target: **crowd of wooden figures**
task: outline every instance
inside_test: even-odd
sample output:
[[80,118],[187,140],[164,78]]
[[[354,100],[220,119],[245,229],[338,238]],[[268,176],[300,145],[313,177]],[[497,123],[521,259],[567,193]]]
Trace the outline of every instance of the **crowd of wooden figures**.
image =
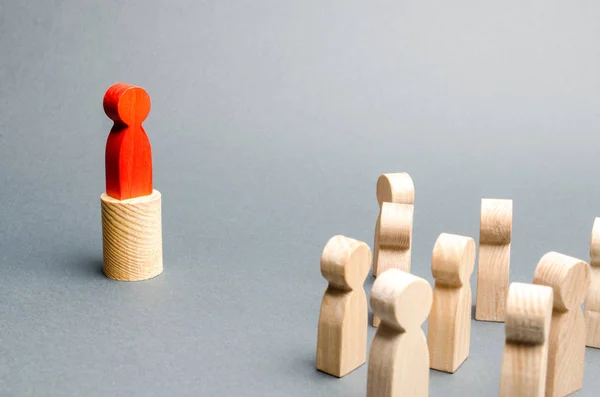
[[[433,290],[427,281],[410,273],[412,228],[414,208],[414,185],[408,173],[381,174],[377,183],[377,195],[380,211],[375,230],[373,254],[366,243],[339,235],[328,240],[321,257],[321,273],[329,284],[322,301],[319,318],[316,369],[340,378],[366,362],[368,315],[367,299],[363,286],[372,264],[375,279],[369,301],[374,314],[373,326],[378,328],[369,353],[366,397],[419,397],[428,395],[429,368],[454,373],[469,355],[472,299],[470,283],[476,255],[476,243],[471,237],[442,233],[434,244],[431,267],[435,283]],[[586,346],[600,348],[600,218],[594,219],[589,262],[555,252],[545,253],[536,267],[531,284],[513,282],[509,288],[509,269],[512,226],[512,200],[482,199],[481,210],[475,320],[505,322],[505,345],[499,389],[502,397],[562,397],[582,388]],[[429,315],[428,336],[420,327]],[[585,311],[580,309],[585,300]]]

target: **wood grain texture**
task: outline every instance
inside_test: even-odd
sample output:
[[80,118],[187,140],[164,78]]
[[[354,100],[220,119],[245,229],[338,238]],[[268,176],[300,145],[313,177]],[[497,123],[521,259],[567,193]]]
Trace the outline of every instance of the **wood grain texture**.
[[534,276],[534,284],[552,287],[553,291],[553,310],[550,330],[546,392],[546,397],[559,397],[568,395],[580,389],[583,381],[586,333],[584,317],[580,307],[588,292],[590,280],[589,265],[582,260],[554,252],[550,252],[542,257],[536,268]]
[[506,339],[502,367],[500,393],[500,397],[544,397],[546,381],[548,353],[548,343],[553,306],[553,291],[551,287],[538,285],[519,283],[512,283],[509,288],[505,317],[505,335]]
[[328,280],[329,284],[322,301],[318,326],[316,361],[316,368],[321,371],[337,377],[341,377],[366,363],[368,315],[367,300],[363,285],[370,269],[371,259],[371,251],[367,244],[341,235],[336,235],[329,240],[324,249],[321,256],[321,272],[324,278]]
[[476,251],[475,241],[469,237],[443,233],[438,238],[434,246],[432,254],[432,274],[435,280],[435,284],[433,292],[433,303],[428,324],[428,345],[430,357],[430,367],[437,370],[452,373],[469,357],[471,326],[471,307],[472,297],[470,279],[474,268]]
[[[413,181],[408,173],[390,173],[382,174],[378,179],[376,193],[380,209],[379,215],[376,224],[374,236],[373,255],[373,274],[376,277],[388,268],[385,264],[380,268],[380,246],[380,231],[382,219],[383,203],[393,203],[410,205],[411,212],[410,216],[404,214],[402,218],[398,219],[397,216],[401,215],[392,209],[390,213],[383,216],[387,218],[387,225],[393,227],[394,220],[401,220],[403,222],[410,220],[410,225],[399,225],[406,230],[411,230],[408,239],[408,246],[402,249],[403,253],[402,257],[397,259],[402,260],[401,265],[395,267],[403,270],[410,271],[411,248],[412,232],[412,223],[414,208],[414,194],[415,194]],[[392,247],[397,244],[392,242]],[[387,258],[392,260],[395,258]]]
[[105,94],[103,102],[105,113],[114,123],[107,140],[105,156],[106,184],[106,194],[118,200],[123,200],[152,194],[152,158],[150,142],[142,125],[150,111],[150,97],[142,88],[122,83],[117,83],[110,87]]
[[585,304],[584,318],[585,316],[587,334],[586,345],[595,348],[600,348],[600,218],[595,218],[593,225],[590,246],[590,264],[591,280],[590,287]]
[[[411,243],[414,206],[409,204],[404,204],[385,202],[382,205],[379,221],[379,236],[378,241],[379,247],[378,272],[380,274],[391,268],[395,268],[406,272],[410,272],[411,255]],[[380,320],[377,316],[373,316],[373,326],[378,327]]]
[[428,316],[432,303],[432,291],[428,281],[397,269],[389,269],[377,278],[372,288],[370,301],[373,311],[382,321],[372,342],[369,358],[367,384],[367,397],[428,397],[429,383],[429,356],[426,338],[420,326]]
[[101,195],[103,248],[104,264],[103,271],[106,276],[113,279],[125,281],[135,281],[148,279],[159,275],[163,269],[162,240],[161,213],[161,193],[154,190],[151,195],[125,200],[116,200],[105,193]]
[[494,199],[482,199],[481,206],[479,249],[476,302],[476,320],[504,322],[504,316],[509,279],[510,255],[510,248],[512,232],[512,220],[513,204],[512,200]]

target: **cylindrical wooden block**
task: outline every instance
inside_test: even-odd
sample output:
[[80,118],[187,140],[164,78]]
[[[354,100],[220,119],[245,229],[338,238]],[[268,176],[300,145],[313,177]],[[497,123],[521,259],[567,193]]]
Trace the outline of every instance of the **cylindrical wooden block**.
[[103,270],[106,276],[113,279],[125,281],[135,281],[148,279],[159,275],[163,270],[162,245],[161,210],[161,193],[154,189],[151,195],[124,200],[118,200],[103,193],[101,197],[103,248],[104,263]]

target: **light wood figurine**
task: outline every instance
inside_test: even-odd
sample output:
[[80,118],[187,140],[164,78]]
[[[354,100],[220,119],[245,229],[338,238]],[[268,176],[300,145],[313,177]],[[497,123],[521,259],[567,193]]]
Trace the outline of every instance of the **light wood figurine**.
[[371,251],[367,244],[341,235],[336,235],[329,240],[324,249],[321,258],[321,272],[323,276],[330,283],[323,297],[319,316],[316,361],[316,368],[321,371],[337,377],[341,377],[366,363],[368,316],[367,300],[363,285],[370,269],[371,259]]
[[[374,240],[373,273],[375,277],[388,269],[396,268],[410,273],[411,261],[411,247],[414,207],[414,187],[411,177],[406,173],[393,173],[391,174],[384,174],[379,177],[377,184],[377,197],[380,207],[380,212],[376,224]],[[373,326],[377,327],[380,322],[379,317],[373,316]]]
[[586,345],[595,348],[600,348],[600,218],[595,218],[592,230],[592,234],[590,246],[590,260],[591,280],[590,287],[585,304],[585,308],[584,315],[586,323],[587,334]]
[[380,275],[372,286],[370,302],[373,310],[382,320],[372,343],[369,358],[367,384],[367,397],[428,397],[429,381],[429,357],[426,339],[420,325],[427,319],[432,303],[432,291],[428,281],[397,269],[390,269]]
[[437,370],[452,373],[466,360],[469,354],[471,327],[471,307],[472,297],[470,280],[474,267],[476,246],[473,238],[457,235],[442,233],[435,243],[432,255],[432,272],[435,282],[433,293],[433,304],[429,318],[428,333],[428,345],[430,357],[430,367]]
[[548,343],[553,306],[553,289],[547,286],[519,283],[510,283],[507,301],[505,319],[505,344],[501,376],[500,397],[545,397],[548,351]]
[[[380,211],[375,228],[373,262],[373,273],[375,277],[392,266],[410,273],[411,251],[410,253],[414,205],[414,185],[409,173],[390,173],[381,175],[377,182],[377,199],[380,207]],[[392,206],[388,207],[384,214],[384,203],[405,204],[404,212]],[[396,232],[404,237],[403,241],[397,242],[398,238],[394,239],[394,229],[404,229],[404,233]],[[384,221],[384,227],[388,232],[385,238],[380,242],[380,229],[382,225],[382,217]],[[408,231],[408,241],[405,240]],[[391,249],[386,250],[387,246]]]
[[161,211],[161,194],[152,186],[152,160],[150,143],[142,125],[150,110],[150,99],[146,91],[141,88],[122,83],[117,83],[109,88],[105,94],[103,103],[105,114],[115,122],[107,141],[105,154],[106,192],[101,197],[103,252],[103,271],[106,276],[113,279],[128,281],[142,280],[154,277],[163,271]]
[[476,302],[476,320],[503,322],[504,317],[509,278],[510,256],[510,249],[512,230],[512,220],[513,204],[512,200],[490,199],[481,199],[481,209],[478,268]]
[[546,397],[562,397],[579,390],[582,386],[584,371],[585,344],[586,336],[585,321],[580,307],[588,292],[590,279],[589,265],[582,260],[554,252],[550,252],[542,257],[536,268],[534,276],[534,284],[548,286],[553,288],[553,310],[550,330],[546,392]]

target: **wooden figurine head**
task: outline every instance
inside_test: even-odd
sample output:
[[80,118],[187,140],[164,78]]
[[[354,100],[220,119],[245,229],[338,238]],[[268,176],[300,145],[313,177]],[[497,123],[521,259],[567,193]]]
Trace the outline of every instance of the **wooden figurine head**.
[[377,199],[380,206],[385,202],[401,203],[406,204],[414,204],[414,185],[409,173],[391,173],[389,174],[382,174],[377,181]]
[[480,233],[480,244],[499,245],[509,244],[511,242],[512,228],[512,218],[513,204],[512,200],[502,199],[482,199],[481,204]]
[[542,257],[536,268],[534,276],[534,283],[540,285],[545,285],[553,288],[554,300],[553,306],[556,311],[563,312],[578,308],[584,300],[588,291],[590,280],[590,271],[587,263],[572,257],[555,252],[549,252]]
[[322,253],[320,263],[322,276],[328,280],[329,284],[333,286],[337,289],[349,291],[358,289],[362,287],[370,269],[371,259],[371,251],[367,244],[356,240],[347,238],[341,235],[336,235],[331,238],[326,245]]
[[553,290],[548,286],[528,284],[513,282],[510,286],[507,301],[505,319],[505,331],[506,341],[512,343],[532,345],[540,345],[545,343],[549,337],[552,314]]
[[473,239],[469,237],[443,233],[437,238],[432,255],[432,274],[437,285],[442,285],[450,287],[458,288],[468,283],[474,269],[475,254],[476,250],[475,243]]
[[151,105],[150,98],[146,91],[142,88],[123,83],[116,83],[108,89],[104,96],[103,105],[106,115],[116,123],[130,126],[137,125],[141,125],[149,114]]
[[389,269],[381,274],[376,280],[372,288],[370,302],[374,314],[380,318],[382,323],[399,331],[403,332],[408,329],[419,327],[425,320],[428,316],[431,308],[433,296],[431,287],[427,281],[411,274],[397,269]]
[[600,217],[596,217],[594,220],[590,244],[590,266],[595,267],[600,267]]

